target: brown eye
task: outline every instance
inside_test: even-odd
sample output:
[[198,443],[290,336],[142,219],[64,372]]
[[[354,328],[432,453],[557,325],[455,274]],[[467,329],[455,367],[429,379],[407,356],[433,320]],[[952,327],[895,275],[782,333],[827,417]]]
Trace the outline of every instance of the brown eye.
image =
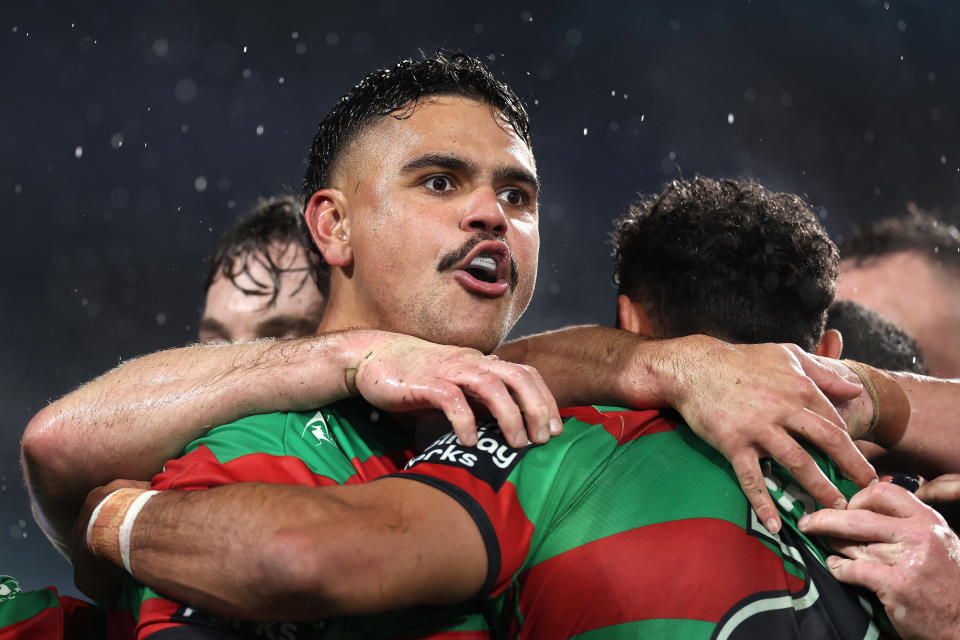
[[425,182],[425,186],[430,190],[439,192],[448,191],[451,187],[449,180],[443,176],[435,176],[430,178]]
[[524,192],[518,189],[510,189],[500,193],[500,199],[508,204],[512,206],[519,206],[525,203],[525,196]]

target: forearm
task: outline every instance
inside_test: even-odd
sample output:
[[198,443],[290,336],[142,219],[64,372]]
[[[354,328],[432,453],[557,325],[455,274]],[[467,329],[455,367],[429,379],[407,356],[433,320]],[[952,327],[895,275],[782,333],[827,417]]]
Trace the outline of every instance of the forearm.
[[[150,498],[136,517],[129,540],[130,572],[140,581],[165,594],[214,614],[249,620],[311,620],[339,615],[363,615],[420,604],[443,604],[473,597],[485,576],[485,559],[479,534],[469,516],[448,497],[420,483],[394,479],[359,486],[315,488],[247,483],[194,492],[164,491]],[[118,524],[139,491],[115,504],[108,499],[92,531],[90,548],[98,558],[120,565]]]
[[908,373],[889,374],[898,384],[909,402],[909,419],[902,437],[888,449],[902,458],[914,461],[922,471],[930,476],[960,471],[960,424],[955,415],[960,405],[960,380],[937,379]]
[[703,336],[673,340],[654,339],[611,328],[596,326],[577,326],[530,336],[504,344],[495,353],[503,359],[532,366],[539,370],[561,407],[585,404],[617,404],[639,408],[667,406],[670,401],[670,390],[681,371],[681,341],[695,340]]
[[295,410],[316,406],[348,395],[343,370],[357,359],[369,332],[342,332],[309,339],[185,347],[156,353],[125,363],[41,410],[26,428],[22,449],[24,469],[35,508],[59,538],[64,539],[86,494],[95,487],[118,477],[145,481],[161,470],[163,462],[179,454],[184,446],[215,425],[224,424],[244,416],[276,410]]

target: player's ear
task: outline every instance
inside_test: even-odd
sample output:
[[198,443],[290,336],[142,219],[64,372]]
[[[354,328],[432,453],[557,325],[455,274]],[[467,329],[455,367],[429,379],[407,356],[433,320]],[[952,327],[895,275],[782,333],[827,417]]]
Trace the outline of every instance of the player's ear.
[[617,298],[618,310],[618,327],[632,333],[648,336],[654,335],[649,317],[639,302],[632,301],[628,296],[621,294]]
[[829,329],[824,332],[817,346],[816,355],[836,359],[840,357],[843,345],[842,335],[837,329]]
[[346,267],[352,263],[352,249],[350,241],[350,219],[345,214],[345,201],[342,193],[336,188],[325,188],[314,193],[307,204],[304,215],[306,224],[311,236],[327,263],[332,267]]

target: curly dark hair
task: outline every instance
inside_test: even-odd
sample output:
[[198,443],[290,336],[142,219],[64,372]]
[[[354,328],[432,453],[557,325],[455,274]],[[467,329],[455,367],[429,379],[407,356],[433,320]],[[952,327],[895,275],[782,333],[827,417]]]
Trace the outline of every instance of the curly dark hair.
[[914,338],[878,313],[855,302],[847,300],[836,300],[828,309],[826,328],[839,330],[843,338],[843,356],[872,366],[891,371],[905,371],[925,375],[930,375],[921,352]]
[[960,273],[960,230],[930,214],[922,211],[914,206],[908,205],[909,213],[904,216],[880,220],[863,229],[855,229],[853,233],[838,244],[842,259],[852,259],[858,264],[870,258],[899,252],[910,251],[924,255],[930,262]]
[[507,84],[496,79],[482,60],[460,53],[440,49],[433,56],[415,60],[403,59],[391,68],[373,71],[338,101],[319,126],[311,148],[301,194],[304,206],[314,192],[329,185],[330,175],[343,149],[370,124],[380,118],[392,114],[399,119],[410,117],[411,110],[403,108],[413,106],[421,97],[437,95],[457,95],[475,99],[488,104],[500,111],[518,136],[531,146],[529,117],[524,103]]
[[827,308],[833,298],[839,262],[837,250],[808,204],[799,196],[773,192],[752,181],[697,178],[671,181],[659,195],[640,198],[616,224],[612,235],[615,275],[619,292],[641,303],[661,338],[703,333],[738,343],[793,342],[813,352],[823,332]]
[[[207,258],[208,270],[204,285],[204,294],[208,291],[217,275],[222,273],[239,289],[248,295],[269,296],[265,303],[265,308],[275,304],[279,291],[281,275],[291,271],[303,271],[303,278],[293,293],[298,291],[309,282],[314,284],[326,298],[329,288],[329,271],[320,255],[311,250],[313,246],[300,221],[300,204],[293,196],[279,196],[268,199],[261,200],[222,234],[212,252]],[[269,247],[274,242],[298,245],[305,248],[310,268],[292,270],[282,268],[274,262]],[[259,282],[249,274],[250,261],[258,262],[267,269],[271,277],[271,283]],[[258,287],[252,289],[237,284],[236,277],[245,272]]]

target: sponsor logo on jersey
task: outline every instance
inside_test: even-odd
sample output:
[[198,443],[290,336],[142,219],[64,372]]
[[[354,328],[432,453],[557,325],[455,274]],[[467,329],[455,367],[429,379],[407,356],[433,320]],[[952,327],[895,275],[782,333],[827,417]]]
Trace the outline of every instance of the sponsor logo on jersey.
[[473,447],[465,447],[459,443],[454,433],[447,434],[425,449],[423,453],[410,460],[405,468],[410,469],[421,463],[441,464],[467,469],[475,476],[491,485],[495,490],[499,490],[511,472],[530,448],[537,445],[531,445],[518,449],[511,447],[505,440],[495,422],[478,425],[478,443]]

